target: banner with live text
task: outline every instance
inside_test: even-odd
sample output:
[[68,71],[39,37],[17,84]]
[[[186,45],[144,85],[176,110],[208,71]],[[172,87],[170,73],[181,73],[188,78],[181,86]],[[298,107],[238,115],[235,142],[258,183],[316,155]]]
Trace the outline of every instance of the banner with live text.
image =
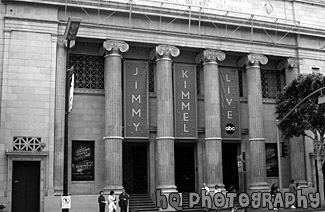
[[220,81],[220,97],[221,127],[221,131],[222,139],[236,139],[234,140],[240,139],[241,134],[240,133],[239,97],[238,71],[235,69],[229,69],[225,68],[223,69],[219,69],[220,73],[219,77]]

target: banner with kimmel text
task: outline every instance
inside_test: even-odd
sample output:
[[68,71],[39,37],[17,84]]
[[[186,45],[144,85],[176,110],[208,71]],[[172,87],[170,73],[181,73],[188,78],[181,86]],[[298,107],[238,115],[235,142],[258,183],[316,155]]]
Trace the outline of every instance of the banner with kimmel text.
[[220,67],[219,71],[220,75],[219,74],[220,86],[220,97],[221,127],[221,131],[222,139],[231,140],[237,140],[241,138],[240,130],[239,103],[239,92],[238,71],[235,69],[226,69],[228,68],[222,69]]
[[179,64],[175,63],[173,71],[174,75],[174,109],[175,131],[175,139],[196,139],[198,130],[197,127],[197,104],[196,69],[196,65],[183,64]]
[[144,139],[149,137],[148,110],[148,63],[139,61],[127,61],[127,59],[124,63],[124,127],[124,138],[133,138]]

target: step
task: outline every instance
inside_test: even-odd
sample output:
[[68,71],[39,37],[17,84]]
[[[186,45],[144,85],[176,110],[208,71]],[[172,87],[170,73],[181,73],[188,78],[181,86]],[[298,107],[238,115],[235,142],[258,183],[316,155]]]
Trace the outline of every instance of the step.
[[159,210],[157,209],[155,204],[149,196],[150,195],[144,194],[130,194],[130,200],[129,202],[130,212],[156,212]]

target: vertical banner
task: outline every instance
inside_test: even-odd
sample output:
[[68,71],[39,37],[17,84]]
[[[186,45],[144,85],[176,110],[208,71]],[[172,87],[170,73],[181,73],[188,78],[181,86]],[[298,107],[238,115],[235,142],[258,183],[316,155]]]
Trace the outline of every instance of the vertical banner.
[[239,96],[238,71],[235,69],[219,69],[220,77],[220,100],[221,124],[221,131],[222,139],[230,139],[237,140],[241,138],[240,129],[239,105]]
[[197,139],[197,104],[196,69],[196,65],[180,64],[174,64],[174,71],[173,69],[174,77],[174,104],[175,136],[176,139]]
[[125,61],[124,64],[124,138],[135,138],[144,139],[149,137],[148,111],[148,62],[132,61]]

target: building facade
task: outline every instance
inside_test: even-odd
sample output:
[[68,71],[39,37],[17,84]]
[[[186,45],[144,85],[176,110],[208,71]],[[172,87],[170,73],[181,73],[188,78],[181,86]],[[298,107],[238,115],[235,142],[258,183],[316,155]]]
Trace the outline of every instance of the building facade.
[[[97,194],[102,190],[107,193],[112,190],[119,193],[123,187],[129,194],[146,194],[154,200],[156,189],[161,189],[163,193],[178,192],[198,192],[204,182],[213,190],[215,183],[226,189],[232,184],[240,191],[247,192],[268,190],[271,184],[280,180],[278,167],[280,161],[283,187],[287,188],[292,178],[308,191],[315,191],[316,179],[312,142],[302,137],[286,141],[280,138],[281,150],[288,148],[288,153],[278,158],[276,118],[275,111],[276,94],[300,73],[325,72],[324,29],[325,2],[318,0],[302,0],[290,1],[270,0],[266,1],[252,0],[204,1],[169,0],[163,1],[85,0],[77,1],[39,0],[35,1],[17,0],[3,0],[0,4],[0,122],[0,203],[7,206],[0,211],[57,211],[60,207],[60,197],[63,191],[63,182],[66,70],[73,66],[74,76],[73,107],[68,116],[68,191],[72,198],[72,208],[77,211],[97,209]],[[75,41],[70,43],[69,52],[63,35],[67,24],[68,17],[81,17],[82,21]]]

